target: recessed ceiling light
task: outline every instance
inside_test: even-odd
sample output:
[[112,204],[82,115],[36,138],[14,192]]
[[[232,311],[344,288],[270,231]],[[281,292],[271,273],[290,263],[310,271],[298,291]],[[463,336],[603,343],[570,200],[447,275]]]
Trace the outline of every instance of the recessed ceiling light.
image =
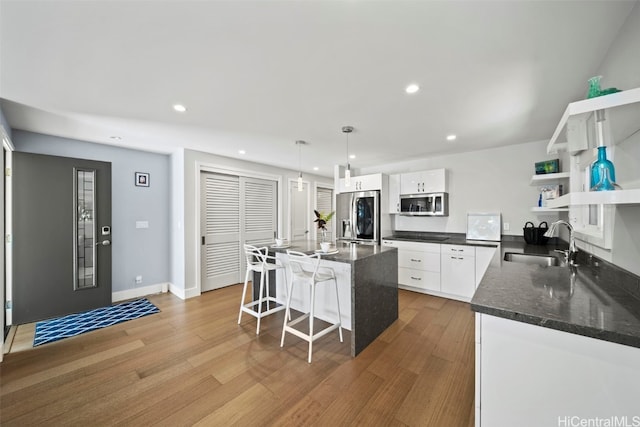
[[351,159],[355,159],[356,157],[356,155],[354,154],[352,154],[348,157]]
[[420,88],[417,84],[409,84],[405,89],[406,93],[412,94],[418,92]]
[[315,166],[313,168],[314,171],[318,171],[319,169],[319,167]]
[[456,139],[456,135],[452,134],[451,134],[446,137],[447,141],[454,141]]
[[242,155],[246,154],[246,151],[242,149],[237,152]]
[[174,110],[178,112],[186,112],[186,110],[187,110],[185,106],[181,104],[174,104],[173,107]]
[[119,140],[123,139],[119,136],[117,136],[113,135],[115,136],[111,136],[108,138],[115,140]]

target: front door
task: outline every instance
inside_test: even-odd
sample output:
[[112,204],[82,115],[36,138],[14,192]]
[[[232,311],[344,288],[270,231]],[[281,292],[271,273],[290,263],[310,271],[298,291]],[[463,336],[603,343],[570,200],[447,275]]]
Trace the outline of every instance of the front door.
[[112,305],[111,271],[111,164],[106,162],[15,152],[12,159],[13,203],[13,285],[13,324],[20,324]]

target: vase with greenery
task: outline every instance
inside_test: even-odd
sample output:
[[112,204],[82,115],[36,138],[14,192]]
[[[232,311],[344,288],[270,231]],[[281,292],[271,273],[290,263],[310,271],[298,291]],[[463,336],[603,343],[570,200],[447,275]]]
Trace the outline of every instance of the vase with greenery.
[[317,218],[313,221],[317,223],[317,227],[321,234],[321,241],[324,242],[328,241],[327,236],[328,232],[326,226],[333,216],[335,212],[334,211],[328,214],[324,214],[314,209],[315,217]]

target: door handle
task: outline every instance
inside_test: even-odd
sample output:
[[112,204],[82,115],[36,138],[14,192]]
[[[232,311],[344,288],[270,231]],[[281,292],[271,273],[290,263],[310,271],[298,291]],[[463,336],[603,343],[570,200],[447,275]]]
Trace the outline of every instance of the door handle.
[[96,246],[107,246],[111,245],[111,241],[109,240],[104,240],[100,242],[98,242],[97,241]]

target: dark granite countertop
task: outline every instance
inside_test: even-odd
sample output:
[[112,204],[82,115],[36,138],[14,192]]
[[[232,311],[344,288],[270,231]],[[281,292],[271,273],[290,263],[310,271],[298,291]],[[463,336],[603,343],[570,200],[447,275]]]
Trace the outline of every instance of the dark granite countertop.
[[640,278],[607,262],[601,260],[582,251],[578,253],[578,267],[547,267],[504,261],[504,253],[511,252],[562,255],[555,253],[554,249],[565,249],[566,245],[556,245],[540,246],[528,245],[522,242],[502,242],[499,265],[490,265],[471,301],[471,309],[477,312],[621,344],[640,348]]
[[391,236],[386,236],[381,240],[388,240],[411,241],[425,243],[436,243],[457,245],[478,246],[486,246],[497,247],[499,242],[472,240],[467,240],[465,233],[445,233],[423,232],[417,232],[397,231]]
[[[396,248],[386,247],[378,245],[354,244],[343,242],[337,242],[331,246],[330,251],[338,250],[338,253],[329,255],[321,254],[321,258],[330,261],[349,263],[367,258],[385,252],[398,250]],[[318,242],[305,240],[295,240],[290,242],[290,246],[281,248],[273,246],[268,247],[270,252],[277,252],[286,253],[287,250],[292,250],[302,252],[306,254],[311,254],[320,249],[320,245]]]

